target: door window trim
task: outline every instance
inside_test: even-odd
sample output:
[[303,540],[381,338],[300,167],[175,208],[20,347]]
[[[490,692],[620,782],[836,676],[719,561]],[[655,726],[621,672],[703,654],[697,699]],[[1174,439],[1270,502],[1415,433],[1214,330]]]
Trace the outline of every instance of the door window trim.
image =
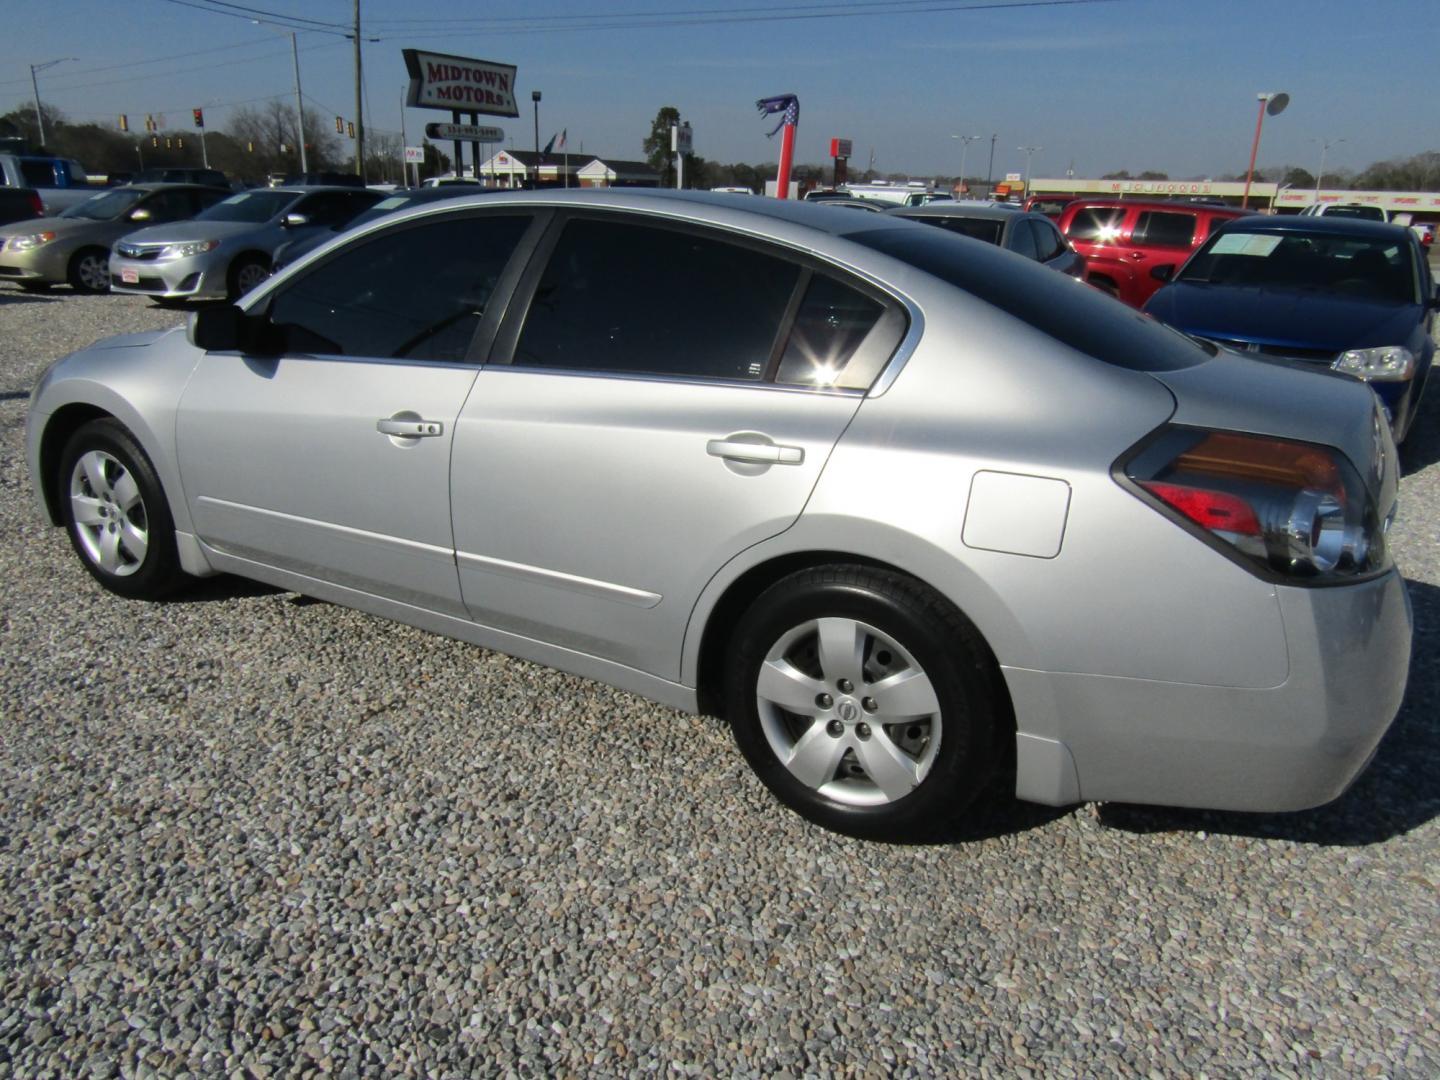
[[[721,386],[843,396],[876,396],[888,387],[915,347],[923,321],[915,305],[856,272],[790,246],[720,226],[657,215],[599,209],[565,207],[555,211],[545,233],[531,251],[517,287],[509,297],[503,323],[491,343],[484,366],[546,375]],[[682,373],[613,371],[514,364],[514,358],[523,326],[541,280],[568,221],[587,220],[631,224],[688,235],[753,251],[795,265],[800,272],[775,335],[765,372],[759,380],[721,379]],[[817,273],[832,278],[885,308],[875,326],[883,325],[892,311],[907,324],[888,359],[868,388],[809,387],[779,383],[774,380],[810,282]]]
[[535,249],[543,238],[555,211],[540,207],[481,207],[460,211],[442,204],[430,212],[399,222],[387,222],[382,218],[317,261],[305,263],[301,272],[287,272],[269,283],[243,307],[247,314],[270,316],[274,298],[295,282],[299,282],[359,247],[391,234],[434,224],[442,217],[449,221],[499,217],[530,217],[531,221],[517,243],[498,279],[462,360],[442,360],[431,358],[357,356],[328,353],[308,353],[303,355],[349,361],[366,361],[407,366],[479,367],[483,365],[515,294],[520,277],[531,263]]

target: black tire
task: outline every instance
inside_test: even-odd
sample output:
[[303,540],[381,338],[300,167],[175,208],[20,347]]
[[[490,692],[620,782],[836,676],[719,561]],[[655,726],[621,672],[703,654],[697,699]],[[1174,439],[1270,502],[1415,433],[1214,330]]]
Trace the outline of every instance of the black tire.
[[[90,574],[109,591],[132,599],[156,599],[171,593],[187,579],[179,564],[173,520],[161,485],[147,456],[123,425],[110,417],[89,422],[75,432],[65,446],[54,482],[66,529],[76,553]],[[77,519],[78,507],[94,507],[84,523]]]
[[227,286],[230,300],[237,299],[256,285],[258,280],[247,287],[241,288],[248,273],[259,271],[261,281],[270,271],[270,263],[259,255],[242,255],[233,261],[227,272]]
[[67,267],[67,281],[75,292],[87,294],[101,294],[109,291],[108,250],[101,248],[82,248],[72,256]]
[[[725,692],[727,711],[738,745],[757,775],[783,803],[822,827],[852,836],[901,842],[922,840],[943,834],[982,790],[997,765],[1000,736],[1008,725],[998,670],[977,630],[947,601],[914,580],[892,572],[851,565],[828,565],[792,574],[766,590],[742,617],[732,638]],[[823,707],[818,695],[813,709],[794,714],[771,699],[761,702],[761,669],[774,652],[804,677],[784,684],[787,690],[824,688],[834,708]],[[828,677],[816,627],[823,618],[827,626],[854,628],[863,684]],[[927,680],[938,710],[924,718],[896,720],[880,702],[895,701],[877,690],[878,701],[865,691],[916,674]],[[882,759],[899,749],[915,786],[883,791],[865,763]],[[779,756],[798,747],[802,738],[819,751],[818,782],[802,780]]]

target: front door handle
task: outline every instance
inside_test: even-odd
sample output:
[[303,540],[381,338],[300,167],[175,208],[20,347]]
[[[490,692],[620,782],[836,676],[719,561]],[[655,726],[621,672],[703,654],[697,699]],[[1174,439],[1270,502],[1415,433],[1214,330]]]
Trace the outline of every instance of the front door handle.
[[707,454],[733,461],[761,464],[801,465],[804,460],[804,449],[800,447],[725,439],[712,439],[707,442]]
[[407,419],[385,418],[376,421],[376,430],[384,435],[410,438],[433,437],[442,435],[444,427],[443,422],[423,419]]

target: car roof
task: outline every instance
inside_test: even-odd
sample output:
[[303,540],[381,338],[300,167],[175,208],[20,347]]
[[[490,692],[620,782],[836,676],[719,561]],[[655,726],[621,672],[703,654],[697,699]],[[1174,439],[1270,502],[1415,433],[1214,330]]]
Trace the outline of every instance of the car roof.
[[149,191],[174,190],[200,190],[209,191],[220,190],[208,185],[203,185],[187,182],[169,182],[149,181],[122,185],[110,190],[133,189],[139,189]]
[[[748,226],[764,233],[771,225],[788,225],[838,236],[867,230],[894,227],[894,222],[883,214],[858,213],[841,215],[824,206],[825,200],[812,202],[761,197],[738,201],[730,193],[649,188],[594,188],[586,189],[552,190],[460,194],[444,202],[447,210],[469,207],[493,207],[509,205],[547,206],[554,208],[602,208],[647,211],[659,214],[687,216],[721,225]],[[417,205],[414,212],[424,212]]]
[[1222,225],[1226,231],[1238,231],[1303,234],[1320,234],[1395,241],[1404,238],[1409,231],[1406,227],[1382,222],[1350,217],[1319,215],[1309,216],[1293,215],[1273,216],[1256,214]]
[[1008,209],[998,205],[984,202],[942,201],[912,207],[898,207],[887,210],[887,214],[902,217],[960,217],[976,219],[1009,221],[1022,216],[1044,216],[1015,209]]

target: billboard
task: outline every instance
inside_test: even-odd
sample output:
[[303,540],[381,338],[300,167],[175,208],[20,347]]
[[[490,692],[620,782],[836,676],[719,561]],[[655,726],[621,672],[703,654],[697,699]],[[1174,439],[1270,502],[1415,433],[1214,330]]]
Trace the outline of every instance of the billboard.
[[404,48],[402,53],[410,78],[406,104],[411,107],[432,108],[509,117],[519,117],[515,94],[515,66],[471,58]]

